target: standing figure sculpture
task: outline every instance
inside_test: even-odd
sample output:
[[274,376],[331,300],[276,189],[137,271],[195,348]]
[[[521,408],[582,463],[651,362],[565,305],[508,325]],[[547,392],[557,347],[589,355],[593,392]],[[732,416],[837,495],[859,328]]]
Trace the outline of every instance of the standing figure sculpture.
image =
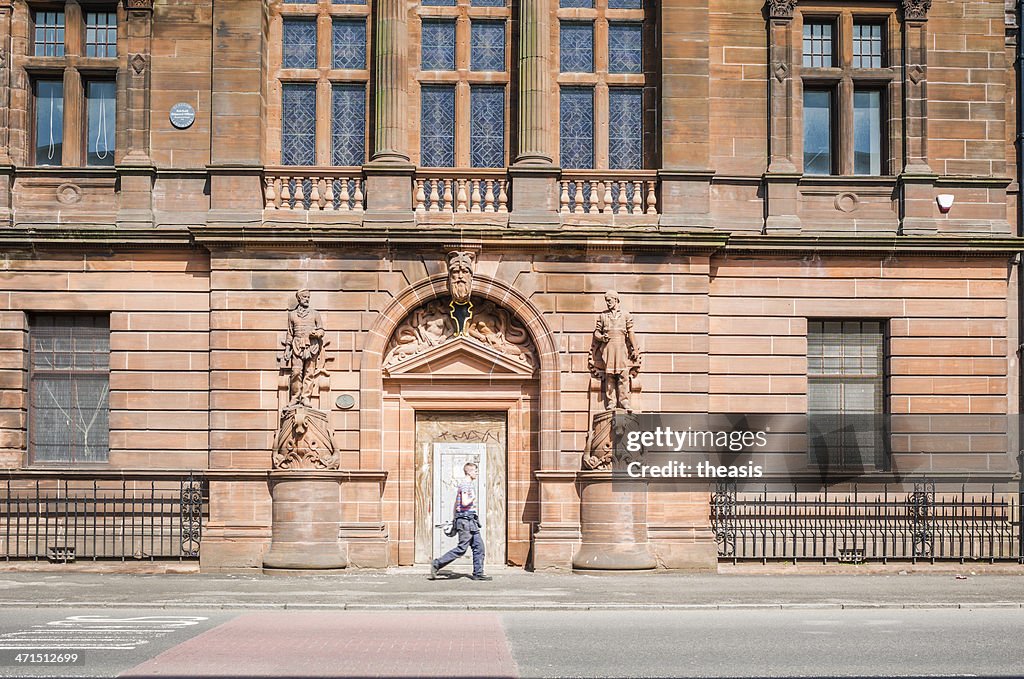
[[287,335],[285,341],[285,349],[282,361],[285,366],[290,368],[289,395],[289,405],[300,405],[310,406],[310,400],[315,390],[316,379],[322,373],[324,366],[324,330],[320,313],[310,307],[310,292],[306,289],[301,289],[295,293],[296,305],[289,310]]
[[606,410],[623,409],[631,413],[630,397],[632,390],[632,381],[638,374],[642,358],[638,349],[633,327],[633,319],[630,313],[620,309],[620,300],[617,292],[609,290],[604,297],[608,309],[599,315],[594,333],[590,361],[590,372],[602,382]]

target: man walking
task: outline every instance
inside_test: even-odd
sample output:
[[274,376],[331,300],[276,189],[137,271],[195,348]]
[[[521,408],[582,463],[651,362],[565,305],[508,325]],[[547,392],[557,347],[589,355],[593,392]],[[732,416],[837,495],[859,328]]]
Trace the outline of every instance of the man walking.
[[459,537],[458,544],[439,558],[432,561],[430,576],[431,580],[436,579],[438,571],[465,554],[468,548],[472,547],[473,563],[473,573],[470,579],[484,581],[493,579],[484,574],[484,544],[480,529],[480,524],[476,506],[476,489],[475,484],[478,474],[478,466],[470,461],[464,465],[465,480],[459,484],[455,498],[453,523]]

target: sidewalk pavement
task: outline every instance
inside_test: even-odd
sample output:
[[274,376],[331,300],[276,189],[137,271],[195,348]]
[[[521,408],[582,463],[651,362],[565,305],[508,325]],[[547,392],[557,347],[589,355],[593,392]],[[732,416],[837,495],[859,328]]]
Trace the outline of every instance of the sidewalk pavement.
[[85,573],[50,570],[42,572],[0,572],[0,608],[29,607],[185,608],[347,610],[678,610],[794,608],[827,609],[856,608],[1024,608],[1024,566],[995,570],[969,564],[924,573],[897,566],[879,570],[833,569],[828,574],[791,566],[787,568],[723,567],[718,574],[693,575],[660,571],[640,574],[587,575],[568,573],[527,572],[516,568],[491,569],[492,582],[470,581],[468,567],[457,565],[446,570],[448,578],[430,582],[425,568],[395,568],[384,571],[356,571],[335,575],[258,575]]

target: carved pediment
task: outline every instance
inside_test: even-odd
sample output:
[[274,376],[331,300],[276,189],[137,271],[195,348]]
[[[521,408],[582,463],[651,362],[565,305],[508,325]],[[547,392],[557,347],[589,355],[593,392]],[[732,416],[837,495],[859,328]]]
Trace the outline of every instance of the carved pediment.
[[[430,366],[423,369],[426,373],[456,375],[468,374],[477,375],[501,374],[525,376],[533,375],[538,364],[536,351],[531,338],[523,325],[512,313],[488,300],[472,297],[464,323],[464,332],[460,333],[450,298],[432,300],[412,311],[394,331],[383,360],[383,367],[389,375],[411,374],[412,366]],[[465,365],[457,366],[453,362],[464,361]]]
[[385,369],[386,375],[390,377],[400,376],[492,378],[502,378],[523,379],[532,377],[535,369],[481,342],[469,337],[457,337],[444,344],[439,345],[393,364]]

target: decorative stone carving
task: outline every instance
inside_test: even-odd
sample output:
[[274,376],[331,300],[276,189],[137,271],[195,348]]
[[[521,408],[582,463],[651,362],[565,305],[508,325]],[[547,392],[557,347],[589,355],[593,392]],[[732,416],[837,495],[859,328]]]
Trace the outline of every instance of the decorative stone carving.
[[771,18],[793,19],[794,14],[797,3],[797,0],[768,0],[769,17]]
[[633,320],[631,314],[619,308],[620,302],[618,293],[612,290],[605,293],[606,311],[599,314],[594,332],[589,359],[589,368],[592,375],[601,381],[606,410],[624,409],[628,412],[633,412],[629,399],[633,390],[633,382],[640,371],[642,360],[633,330]]
[[469,304],[472,288],[476,255],[470,251],[450,251],[447,256],[448,275],[447,288],[454,304]]
[[130,57],[129,62],[136,76],[141,76],[145,71],[147,67],[147,59],[144,55],[136,53]]
[[903,0],[902,3],[904,18],[906,20],[915,20],[922,21],[927,20],[927,14],[931,6],[931,0]]
[[[505,309],[488,300],[473,297],[470,302],[474,312],[466,322],[464,337],[511,357],[532,370],[537,366],[536,352],[528,332],[515,316]],[[395,330],[386,353],[383,366],[387,368],[434,347],[454,340],[459,337],[455,320],[451,316],[449,303],[443,299],[435,299],[414,310]]]
[[287,470],[307,469],[332,470],[338,469],[340,461],[334,442],[327,412],[297,404],[288,406],[282,413],[281,422],[272,458],[273,468]]
[[289,393],[289,405],[299,404],[309,406],[317,388],[318,377],[327,376],[324,331],[320,313],[309,306],[310,293],[306,288],[296,292],[296,304],[289,309],[287,335],[283,342],[285,349],[279,360],[283,367],[290,368]]
[[79,186],[69,183],[64,183],[57,187],[56,194],[57,201],[65,205],[72,205],[81,201],[82,197],[82,191]]
[[125,8],[131,10],[153,10],[153,0],[125,0]]

